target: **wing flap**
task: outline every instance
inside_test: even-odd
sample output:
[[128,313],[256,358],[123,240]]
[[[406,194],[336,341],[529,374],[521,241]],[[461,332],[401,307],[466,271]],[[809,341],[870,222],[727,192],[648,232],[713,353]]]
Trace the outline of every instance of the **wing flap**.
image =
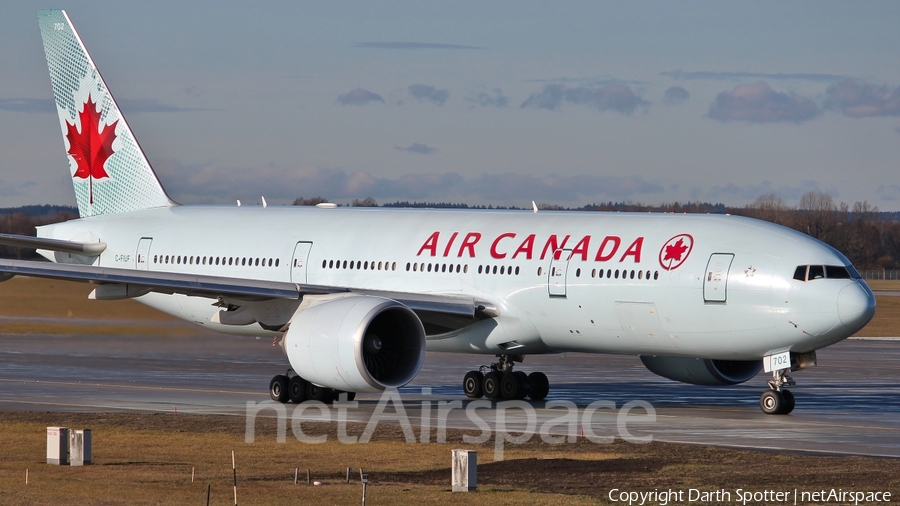
[[0,259],[0,281],[17,275],[95,283],[106,288],[94,291],[94,298],[104,299],[127,298],[131,294],[138,296],[150,292],[250,301],[261,301],[275,299],[299,299],[306,295],[319,295],[351,292],[396,300],[418,313],[437,313],[472,318],[479,316],[494,317],[499,314],[495,306],[462,294],[430,294],[386,291],[272,281],[177,273],[114,268],[46,262]]

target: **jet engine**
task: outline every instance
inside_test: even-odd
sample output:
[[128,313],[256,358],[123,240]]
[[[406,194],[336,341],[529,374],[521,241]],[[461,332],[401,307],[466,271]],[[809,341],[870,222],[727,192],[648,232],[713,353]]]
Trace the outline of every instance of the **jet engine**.
[[413,311],[399,302],[385,298],[370,296],[351,295],[304,304],[295,312],[282,344],[293,370],[300,376],[313,384],[350,392],[375,392],[403,386],[413,379],[423,363],[425,354],[425,333],[421,321]]
[[657,375],[680,382],[698,385],[713,386],[720,386],[733,385],[745,382],[757,375],[762,367],[762,360],[723,360],[675,357],[651,356],[640,356],[641,360],[647,369]]

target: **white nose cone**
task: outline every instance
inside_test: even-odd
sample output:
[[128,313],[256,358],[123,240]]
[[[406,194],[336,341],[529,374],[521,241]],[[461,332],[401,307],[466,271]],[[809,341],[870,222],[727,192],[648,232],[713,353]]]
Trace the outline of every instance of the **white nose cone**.
[[876,304],[874,296],[870,289],[862,282],[857,282],[843,288],[840,292],[838,298],[838,310],[839,316],[843,324],[855,332],[865,326],[874,316]]

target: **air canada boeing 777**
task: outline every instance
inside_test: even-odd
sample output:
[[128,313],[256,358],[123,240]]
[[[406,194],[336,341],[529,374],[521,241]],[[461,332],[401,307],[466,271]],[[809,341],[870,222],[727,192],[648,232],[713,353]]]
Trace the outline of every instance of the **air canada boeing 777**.
[[80,219],[39,227],[37,237],[2,235],[0,242],[34,248],[51,262],[0,260],[0,278],[23,275],[94,283],[93,300],[132,299],[204,327],[229,334],[274,337],[283,349],[291,368],[270,381],[270,396],[279,402],[329,401],[340,393],[373,392],[404,386],[416,376],[428,350],[492,356],[492,364],[469,371],[462,379],[464,393],[471,398],[542,400],[551,387],[544,373],[521,371],[526,355],[577,352],[638,355],[649,371],[673,380],[700,385],[731,385],[748,381],[764,369],[771,377],[759,403],[766,414],[788,414],[794,407],[791,372],[816,365],[816,350],[844,340],[867,324],[875,312],[875,296],[843,254],[807,235],[770,223],[737,216],[617,213],[384,209],[336,207],[202,206],[178,205],[166,194],[64,10],[46,10],[38,16]]

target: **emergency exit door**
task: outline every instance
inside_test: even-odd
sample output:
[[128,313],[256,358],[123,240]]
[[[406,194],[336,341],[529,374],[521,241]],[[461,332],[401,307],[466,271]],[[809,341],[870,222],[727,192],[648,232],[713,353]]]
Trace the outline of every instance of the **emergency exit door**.
[[294,283],[299,283],[303,284],[307,283],[307,265],[312,244],[311,242],[298,242],[295,247],[291,267],[291,281]]
[[716,253],[711,255],[708,264],[704,281],[704,302],[726,302],[727,298],[727,283],[730,267],[734,257],[733,254]]
[[152,238],[141,238],[137,250],[135,260],[136,269],[141,270],[149,270],[149,254]]
[[548,287],[549,295],[553,297],[566,297],[567,293],[567,276],[569,260],[571,254],[571,250],[556,250],[551,259],[548,276]]

